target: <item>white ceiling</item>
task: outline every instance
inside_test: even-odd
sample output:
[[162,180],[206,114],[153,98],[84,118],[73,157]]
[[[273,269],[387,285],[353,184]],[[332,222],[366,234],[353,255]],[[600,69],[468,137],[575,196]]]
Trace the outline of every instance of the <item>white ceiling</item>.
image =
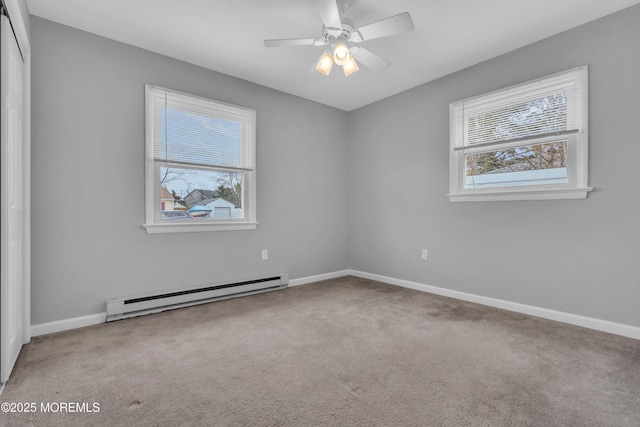
[[320,38],[322,23],[309,0],[26,0],[31,14],[253,82],[348,111],[368,104],[636,4],[639,0],[353,0],[345,15],[359,27],[405,11],[410,13],[415,25],[414,32],[364,42],[363,46],[391,61],[393,65],[380,75],[361,67],[359,72],[346,78],[338,68],[328,77],[320,75],[310,77],[308,72],[325,47],[264,47],[263,39],[294,38]]

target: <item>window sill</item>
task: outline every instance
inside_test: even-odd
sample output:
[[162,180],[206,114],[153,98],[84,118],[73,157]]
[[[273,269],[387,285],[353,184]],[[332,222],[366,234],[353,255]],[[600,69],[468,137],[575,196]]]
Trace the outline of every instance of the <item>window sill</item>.
[[145,224],[141,225],[146,229],[147,234],[173,233],[196,232],[229,231],[254,230],[257,228],[258,222],[242,222],[240,223],[193,223],[189,224],[181,223],[157,224]]
[[589,186],[588,188],[545,190],[526,190],[514,191],[492,192],[462,193],[452,194],[448,194],[449,202],[466,202],[489,201],[512,201],[535,200],[556,200],[565,199],[569,200],[582,199],[586,199],[588,193],[594,189]]

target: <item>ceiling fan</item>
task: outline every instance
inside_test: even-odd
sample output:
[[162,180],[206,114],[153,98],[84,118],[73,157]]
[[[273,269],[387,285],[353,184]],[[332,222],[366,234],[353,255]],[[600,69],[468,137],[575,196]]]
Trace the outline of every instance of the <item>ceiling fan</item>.
[[391,65],[389,61],[361,46],[359,44],[365,41],[411,31],[415,28],[409,12],[401,13],[355,29],[352,22],[343,16],[348,6],[349,0],[313,0],[313,4],[321,19],[324,24],[321,37],[317,39],[308,38],[288,39],[273,39],[264,41],[265,47],[298,46],[331,46],[320,56],[315,65],[315,69],[322,74],[329,75],[334,63],[341,65],[346,77],[359,70],[358,63],[375,72],[381,72],[385,70]]

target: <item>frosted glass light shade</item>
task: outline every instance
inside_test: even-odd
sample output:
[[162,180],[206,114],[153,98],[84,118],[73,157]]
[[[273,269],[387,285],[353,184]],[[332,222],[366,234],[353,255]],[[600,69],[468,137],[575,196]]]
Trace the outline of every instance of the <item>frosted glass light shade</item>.
[[317,71],[324,75],[329,75],[331,71],[334,62],[333,57],[327,50],[321,55],[316,64],[315,67]]
[[359,70],[358,66],[356,62],[351,55],[348,55],[348,56],[342,65],[345,76],[348,76],[354,73]]

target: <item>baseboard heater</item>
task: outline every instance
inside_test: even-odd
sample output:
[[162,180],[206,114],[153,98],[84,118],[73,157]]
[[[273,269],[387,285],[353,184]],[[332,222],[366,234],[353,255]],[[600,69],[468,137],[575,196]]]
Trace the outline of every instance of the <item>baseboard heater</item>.
[[117,320],[205,303],[243,296],[283,289],[288,287],[289,279],[287,273],[280,276],[230,283],[224,283],[159,293],[153,293],[106,300],[107,322]]

